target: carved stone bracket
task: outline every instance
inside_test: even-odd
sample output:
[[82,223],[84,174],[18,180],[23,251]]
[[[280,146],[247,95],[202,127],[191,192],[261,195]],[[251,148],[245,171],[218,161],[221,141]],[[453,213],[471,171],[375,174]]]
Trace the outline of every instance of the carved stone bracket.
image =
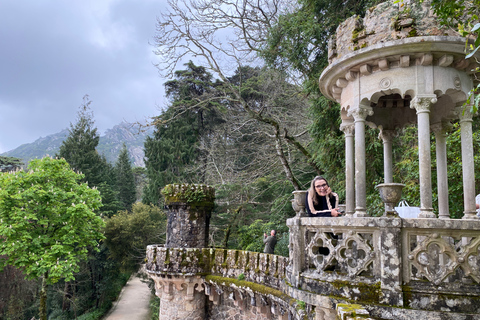
[[156,276],[152,277],[155,283],[156,295],[162,299],[169,301],[173,299],[173,296],[179,292],[183,292],[185,296],[185,300],[192,301],[194,297],[195,290],[200,291],[205,291],[204,287],[203,279],[197,276],[177,277],[172,277],[168,278],[166,277]]

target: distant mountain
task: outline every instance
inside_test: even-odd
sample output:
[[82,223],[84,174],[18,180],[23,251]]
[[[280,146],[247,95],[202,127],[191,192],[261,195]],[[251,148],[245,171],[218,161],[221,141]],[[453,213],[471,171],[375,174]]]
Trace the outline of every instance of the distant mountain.
[[[137,125],[123,122],[106,131],[104,135],[100,137],[99,144],[97,150],[100,154],[104,154],[108,162],[114,163],[117,159],[120,151],[124,142],[129,152],[132,165],[138,167],[144,167],[144,141],[148,135],[153,135],[153,127],[141,128]],[[62,143],[67,137],[69,133],[68,129],[65,129],[60,132],[40,138],[32,143],[23,144],[17,148],[1,154],[0,155],[19,158],[26,162],[32,159],[41,158],[47,155],[53,156],[58,153],[59,148]]]

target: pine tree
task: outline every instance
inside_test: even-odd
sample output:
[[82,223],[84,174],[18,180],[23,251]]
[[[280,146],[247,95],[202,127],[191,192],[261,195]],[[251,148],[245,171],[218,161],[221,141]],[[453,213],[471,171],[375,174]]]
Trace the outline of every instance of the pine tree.
[[99,154],[96,149],[100,138],[94,125],[93,114],[90,110],[89,106],[91,102],[86,94],[83,99],[84,101],[79,111],[76,124],[70,124],[69,135],[60,147],[57,157],[63,158],[70,164],[71,168],[84,174],[84,180],[91,186],[98,187],[102,197],[102,206],[100,210],[102,215],[110,216],[122,209],[122,204],[118,201],[115,189],[115,176],[113,166],[108,163],[105,157]]
[[97,132],[97,128],[94,127],[93,114],[90,110],[89,106],[92,102],[88,99],[88,95],[83,97],[84,102],[78,113],[76,124],[70,124],[69,135],[60,147],[57,157],[65,158],[73,169],[82,173],[85,175],[85,179],[91,186],[96,186],[105,181],[105,177],[103,171],[106,162],[101,157],[96,150],[100,138]]
[[200,142],[205,143],[214,126],[222,121],[217,109],[208,100],[215,92],[211,74],[207,73],[205,68],[196,66],[191,61],[186,64],[186,70],[175,71],[175,79],[165,83],[166,93],[171,103],[168,109],[155,120],[155,131],[153,137],[147,137],[145,144],[145,161],[147,172],[148,184],[145,188],[142,201],[147,204],[159,204],[159,191],[165,184],[186,182],[203,183],[205,178],[206,158],[199,146]]
[[136,189],[135,182],[128,151],[125,142],[115,165],[116,179],[116,183],[118,194],[118,198],[121,203],[126,210],[131,210],[132,205],[136,199]]

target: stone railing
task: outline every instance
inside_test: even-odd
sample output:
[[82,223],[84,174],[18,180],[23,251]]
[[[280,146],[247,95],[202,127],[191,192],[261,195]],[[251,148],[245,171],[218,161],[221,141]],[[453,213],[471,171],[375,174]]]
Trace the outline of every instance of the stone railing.
[[285,277],[286,268],[288,263],[288,258],[276,255],[245,251],[204,248],[167,248],[160,245],[151,245],[147,247],[147,256],[146,269],[148,273],[160,275],[164,274],[173,275],[212,275],[235,279],[243,279],[246,281],[259,283],[279,290],[282,281]]
[[291,243],[290,251],[291,263],[287,269],[287,279],[296,287],[300,287],[306,291],[352,300],[376,304],[394,305],[423,310],[435,310],[480,313],[480,306],[476,303],[480,298],[480,228],[480,221],[472,220],[432,219],[368,218],[312,218],[296,217],[286,221],[290,229]]

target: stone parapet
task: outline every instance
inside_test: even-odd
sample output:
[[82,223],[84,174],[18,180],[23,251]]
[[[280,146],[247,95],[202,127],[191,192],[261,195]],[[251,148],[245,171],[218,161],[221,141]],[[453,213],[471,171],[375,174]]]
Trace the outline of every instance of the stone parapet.
[[293,262],[287,273],[287,280],[303,290],[342,299],[378,304],[393,305],[421,310],[453,312],[480,313],[480,307],[477,303],[480,299],[480,222],[471,220],[378,218],[363,217],[359,218],[294,218],[287,220],[293,237],[305,239],[306,249],[303,256],[304,262],[300,271]]
[[273,288],[279,289],[282,281],[285,277],[288,258],[270,254],[236,250],[231,250],[204,248],[169,248],[159,245],[149,245],[147,248],[147,256],[146,269],[149,274],[192,275],[204,275],[208,274],[220,276],[228,278],[239,278],[246,281],[265,284]]

